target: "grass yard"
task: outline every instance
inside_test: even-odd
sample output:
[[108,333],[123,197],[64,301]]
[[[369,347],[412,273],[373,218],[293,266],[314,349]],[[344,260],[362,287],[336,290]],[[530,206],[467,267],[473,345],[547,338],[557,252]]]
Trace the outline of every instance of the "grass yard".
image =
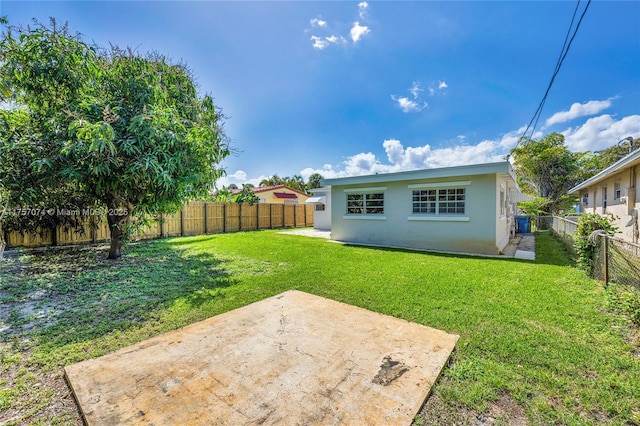
[[103,248],[52,250],[22,255],[0,262],[0,424],[83,424],[62,375],[62,366],[104,354],[159,334],[294,288],[461,335],[457,348],[422,412],[415,418],[416,425],[437,424],[627,424],[640,424],[640,354],[628,318],[610,313],[611,294],[574,268],[559,243],[546,234],[537,237],[537,258],[535,262],[435,254],[334,244],[325,240],[264,231],[159,240],[128,246],[121,261],[108,262]]

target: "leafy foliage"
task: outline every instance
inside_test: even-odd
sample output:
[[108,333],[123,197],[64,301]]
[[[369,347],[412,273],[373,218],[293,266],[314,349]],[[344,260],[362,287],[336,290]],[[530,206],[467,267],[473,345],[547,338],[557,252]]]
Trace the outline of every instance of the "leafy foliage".
[[[6,30],[0,43],[0,74],[10,90],[12,100],[21,110],[14,115],[25,115],[29,125],[20,126],[15,142],[19,146],[28,146],[21,169],[35,171],[38,178],[87,197],[93,202],[108,209],[112,245],[109,258],[119,257],[122,244],[130,236],[132,215],[143,217],[162,211],[172,211],[186,200],[207,196],[215,181],[225,173],[218,165],[230,152],[222,125],[223,117],[210,96],[198,97],[190,71],[182,64],[174,64],[159,54],[138,55],[132,51],[112,47],[109,51],[85,44],[79,36],[70,34],[66,27],[58,28],[53,20],[51,25],[18,31],[20,37],[14,37],[12,29]],[[50,202],[51,185],[39,187],[36,182],[25,187],[27,193],[34,193],[33,200]]]
[[617,311],[628,318],[636,326],[640,326],[640,289],[621,284],[612,283],[608,286],[607,291],[609,296],[610,308],[615,311]]
[[234,201],[237,203],[247,203],[251,205],[255,204],[260,202],[260,198],[256,195],[252,188],[250,184],[243,184],[243,187],[240,193],[235,196]]
[[572,153],[564,143],[564,135],[557,133],[552,133],[539,140],[528,138],[522,139],[519,145],[510,152],[513,157],[519,186],[527,194],[546,198],[550,201],[545,207],[547,213],[556,212],[566,205],[566,201],[573,202],[573,197],[567,200],[566,191],[582,180],[580,162],[581,154]]
[[303,178],[299,175],[295,175],[291,177],[286,177],[282,178],[275,174],[268,178],[262,180],[258,186],[262,187],[284,185],[302,192],[308,193],[312,189],[320,187],[320,182],[323,178],[321,174],[315,173],[310,175],[308,181],[305,183]]
[[541,197],[535,197],[529,201],[523,201],[518,203],[518,207],[528,216],[535,216],[544,215],[548,210],[548,206],[550,202],[547,198]]
[[577,256],[577,262],[578,267],[586,272],[591,276],[593,272],[595,256],[597,248],[597,241],[590,237],[594,231],[601,230],[610,235],[616,234],[617,230],[612,224],[608,218],[592,213],[580,215],[577,228],[574,234],[574,246]]

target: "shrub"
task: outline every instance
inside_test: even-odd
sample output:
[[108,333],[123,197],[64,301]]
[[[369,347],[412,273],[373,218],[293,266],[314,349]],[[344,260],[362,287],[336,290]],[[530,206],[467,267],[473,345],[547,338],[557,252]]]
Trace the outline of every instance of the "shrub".
[[574,246],[577,256],[576,262],[579,268],[585,271],[589,276],[593,276],[593,268],[597,245],[599,240],[590,237],[594,231],[602,230],[611,236],[617,232],[617,228],[612,224],[608,218],[595,214],[591,213],[581,215],[578,224],[574,237]]
[[621,313],[627,317],[636,326],[640,326],[640,289],[619,284],[610,285],[607,291],[610,305],[613,310]]

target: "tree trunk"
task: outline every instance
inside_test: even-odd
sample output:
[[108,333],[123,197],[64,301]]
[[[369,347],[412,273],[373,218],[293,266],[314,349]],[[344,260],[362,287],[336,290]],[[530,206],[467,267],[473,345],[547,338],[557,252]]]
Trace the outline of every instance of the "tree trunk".
[[110,246],[109,253],[107,258],[111,260],[118,259],[121,255],[122,242],[122,237],[121,222],[116,221],[114,215],[109,215],[107,218],[109,224],[110,232]]
[[128,230],[127,229],[131,213],[131,210],[126,210],[126,214],[121,214],[124,209],[119,209],[116,202],[114,201],[107,203],[109,210],[107,220],[110,231],[110,246],[109,253],[107,258],[111,260],[117,259],[121,257],[121,250],[124,242],[127,237]]
[[0,262],[3,258],[4,252],[6,246],[6,242],[4,238],[4,232],[2,229],[1,222],[0,224]]

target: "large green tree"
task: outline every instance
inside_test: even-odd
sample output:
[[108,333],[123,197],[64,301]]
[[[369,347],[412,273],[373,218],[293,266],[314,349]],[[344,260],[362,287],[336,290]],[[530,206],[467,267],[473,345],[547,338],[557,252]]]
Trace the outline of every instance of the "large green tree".
[[120,258],[122,245],[131,232],[131,217],[143,217],[162,211],[171,211],[187,200],[208,195],[215,181],[225,173],[219,164],[230,153],[223,129],[223,117],[210,96],[198,96],[191,73],[183,64],[174,64],[159,54],[141,56],[132,51],[113,48],[106,50],[86,44],[79,36],[70,34],[66,27],[57,27],[53,21],[51,25],[25,29],[6,29],[0,41],[0,74],[13,102],[28,114],[32,130],[47,149],[33,152],[29,166],[46,174],[50,180],[73,187],[106,210],[111,236],[110,259]]
[[538,140],[529,137],[521,139],[519,145],[511,151],[518,182],[521,189],[527,194],[548,199],[548,203],[545,207],[548,213],[554,213],[565,208],[573,202],[573,197],[568,196],[567,191],[583,179],[581,164],[582,154],[570,151],[564,143],[564,136],[559,133],[551,133]]

